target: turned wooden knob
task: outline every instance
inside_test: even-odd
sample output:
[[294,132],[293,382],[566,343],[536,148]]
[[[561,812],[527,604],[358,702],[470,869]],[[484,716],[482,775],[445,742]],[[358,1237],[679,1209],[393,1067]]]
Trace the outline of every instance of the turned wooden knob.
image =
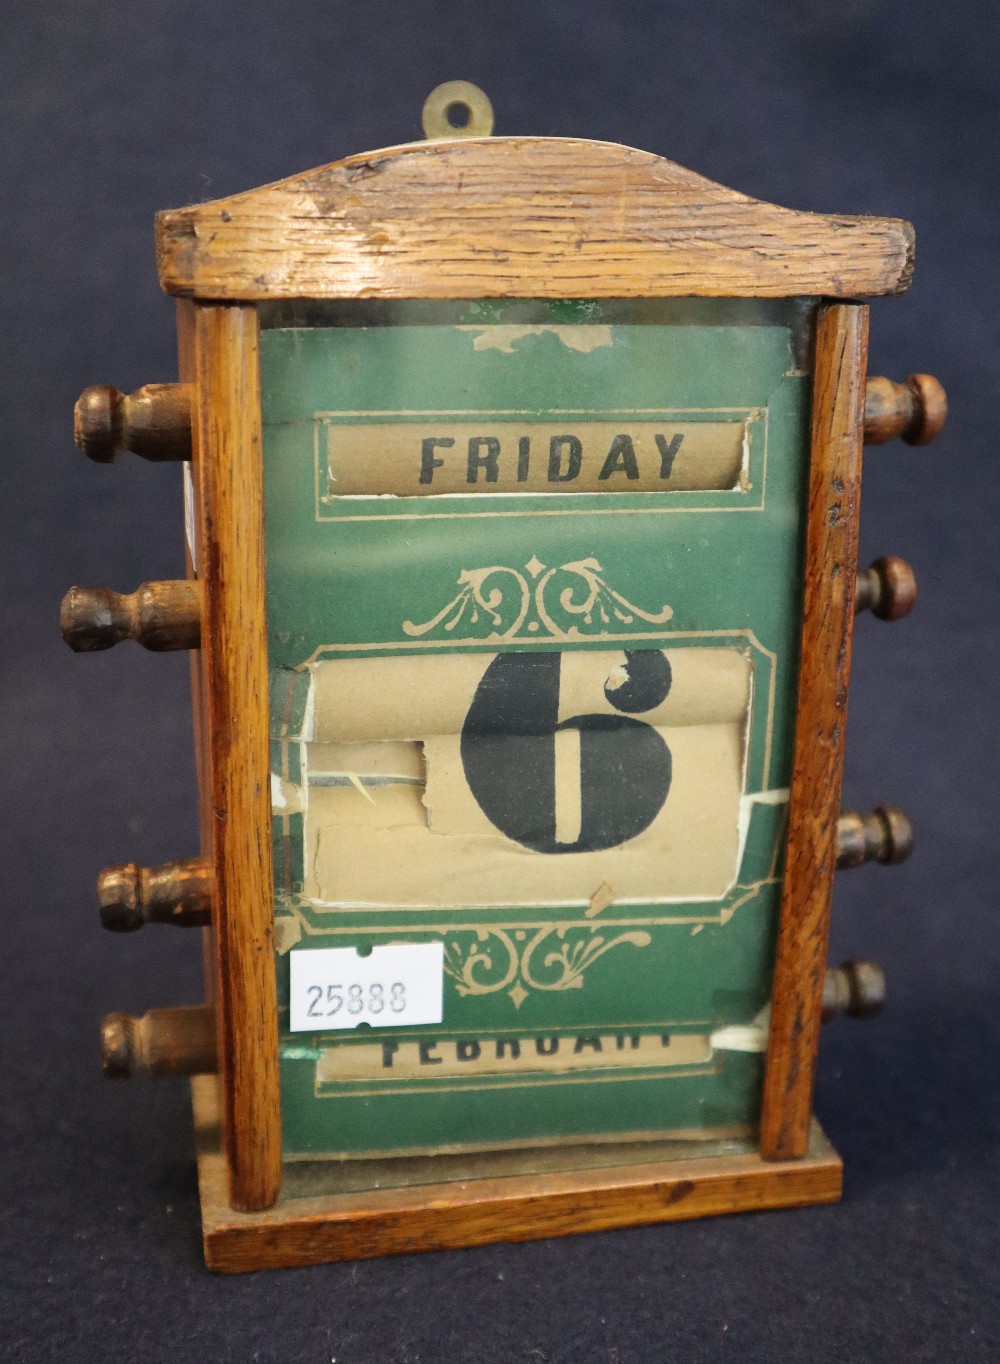
[[200,1005],[151,1010],[139,1018],[123,1013],[111,1013],[101,1022],[100,1049],[103,1072],[108,1078],[125,1079],[142,1073],[155,1076],[209,1074],[217,1070],[216,1042],[214,1012],[210,1006]]
[[109,464],[127,449],[150,461],[187,460],[191,458],[191,386],[183,384],[153,384],[142,387],[128,396],[108,384],[88,387],[79,398],[74,409],[74,437],[76,445],[93,461]]
[[947,417],[948,405],[946,391],[935,377],[924,374],[913,374],[903,385],[882,377],[869,377],[867,381],[864,420],[864,440],[870,444],[882,444],[898,436],[911,445],[924,445],[934,440],[943,428]]
[[212,875],[210,866],[200,858],[192,858],[149,868],[130,863],[105,868],[99,875],[97,883],[101,922],[105,928],[115,932],[131,932],[148,923],[161,923],[182,926],[205,926],[211,919]]
[[880,619],[890,621],[903,618],[913,610],[917,596],[917,585],[914,571],[906,561],[896,556],[883,556],[876,560],[865,570],[859,571],[856,584],[855,607],[856,613],[868,610]]
[[130,638],[149,650],[160,651],[196,648],[200,645],[201,587],[194,579],[146,583],[130,594],[120,594],[105,588],[80,586],[72,587],[63,599],[60,614],[60,629],[65,642],[76,652],[86,652],[104,650]]
[[864,813],[850,811],[840,814],[837,832],[837,867],[852,868],[874,860],[885,865],[899,864],[911,855],[914,841],[912,823],[902,811],[892,806],[881,806]]
[[875,962],[863,960],[849,960],[837,968],[828,970],[824,982],[822,1016],[824,1020],[843,1014],[852,1018],[863,1019],[873,1017],[881,1012],[884,1007],[886,998],[886,981],[881,967]]

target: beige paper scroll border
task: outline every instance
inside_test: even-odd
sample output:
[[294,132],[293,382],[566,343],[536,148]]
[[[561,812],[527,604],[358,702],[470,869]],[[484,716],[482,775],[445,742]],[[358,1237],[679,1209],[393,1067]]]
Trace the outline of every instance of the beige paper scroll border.
[[[658,493],[740,491],[748,474],[749,445],[745,423],[703,421],[669,422],[532,419],[518,421],[437,419],[433,422],[406,421],[325,422],[328,476],[326,500],[376,498],[437,500],[444,496],[478,496],[543,495],[560,498],[582,494]],[[561,462],[575,442],[577,465],[564,475]],[[664,456],[670,453],[669,473],[663,473]],[[427,466],[428,441],[432,463]]]
[[[660,641],[663,647],[671,647],[683,640],[693,646],[698,640],[744,641],[767,666],[765,746],[759,772],[747,772],[748,790],[741,801],[741,860],[749,827],[750,807],[756,802],[776,803],[787,799],[787,790],[769,788],[775,710],[777,655],[763,645],[751,629],[723,631],[655,632],[597,636],[601,645],[638,639]],[[405,654],[428,648],[455,649],[462,641],[408,641],[338,644],[319,647],[303,667],[317,660],[320,655],[363,654],[371,652]],[[614,917],[615,927],[691,926],[693,931],[706,924],[721,923],[720,913],[705,914]],[[438,910],[417,911],[421,918],[420,932],[477,931],[483,924],[454,921],[438,922]],[[305,935],[357,936],[358,926],[314,925],[290,908]],[[537,929],[556,926],[551,918],[513,919],[507,916],[489,926],[504,930]],[[364,932],[370,936],[394,935],[399,933],[398,925],[366,925]],[[560,927],[593,929],[593,920],[581,916],[559,921]],[[757,894],[761,886],[754,884],[731,908],[730,914]],[[281,815],[283,837],[290,837],[289,814]],[[286,769],[288,744],[299,740],[282,739],[281,744]],[[536,647],[551,647],[551,641],[536,640]],[[756,664],[754,669],[756,697],[759,674]],[[475,641],[481,652],[484,648],[483,641]],[[751,719],[751,732],[758,721]],[[287,770],[277,775],[287,778]],[[751,736],[750,751],[755,747]]]
[[[579,641],[599,647],[626,645],[633,641],[658,642],[663,649],[678,647],[697,647],[697,641],[710,640],[720,645],[727,641],[749,647],[755,656],[766,663],[768,675],[766,686],[766,726],[763,758],[760,771],[747,774],[748,785],[757,791],[769,791],[776,691],[777,655],[763,645],[751,629],[683,631],[669,632],[660,631],[595,634]],[[482,638],[460,638],[441,640],[405,640],[319,645],[300,666],[301,670],[309,669],[325,657],[362,656],[373,653],[388,656],[401,656],[429,649],[453,652],[496,652],[498,643]],[[551,650],[554,640],[546,638],[520,638],[516,639],[518,651]],[[755,708],[758,685],[755,679],[753,704]],[[755,662],[754,677],[759,676]],[[309,705],[313,705],[311,687]],[[564,649],[567,642],[559,641]],[[751,716],[751,729],[755,722]]]
[[[509,517],[685,513],[763,512],[765,503],[769,439],[769,407],[644,408],[554,409],[542,414],[533,409],[465,409],[317,411],[313,413],[313,470],[314,520],[318,523],[397,520],[447,519],[471,517]],[[744,424],[747,449],[743,467],[757,496],[734,490],[682,494],[665,492],[635,493],[631,497],[649,499],[650,505],[606,506],[606,493],[580,493],[440,494],[433,501],[472,505],[447,511],[395,511],[375,514],[367,508],[393,500],[407,505],[415,499],[354,496],[349,501],[359,509],[350,514],[324,515],[325,455],[321,435],[326,424],[354,419],[447,419],[466,418],[563,417],[581,420],[614,417],[682,422],[692,417],[716,417]],[[492,510],[488,504],[506,497],[514,498],[528,505],[510,510]],[[565,497],[592,501],[594,506],[566,508],[553,505]],[[763,448],[760,459],[759,479],[755,477],[757,460],[757,429],[763,427]],[[675,500],[680,496],[705,498],[704,506]],[[346,499],[334,497],[333,502],[342,505]]]
[[[700,1062],[658,1066],[587,1067],[576,1070],[540,1071],[500,1074],[435,1079],[433,1075],[414,1080],[371,1081],[372,1088],[360,1089],[361,1081],[320,1080],[318,1064],[313,1073],[313,1098],[318,1099],[377,1097],[389,1092],[397,1096],[436,1093],[495,1091],[506,1088],[545,1087],[579,1083],[622,1083],[681,1079],[720,1074],[725,1067],[725,1054],[730,1051],[760,1053],[766,1050],[770,1008],[767,1004],[749,1023],[714,1029],[708,1019],[648,1021],[622,1024],[609,1031],[626,1035],[636,1031],[669,1032],[677,1036],[705,1035],[711,1055]],[[576,1037],[585,1034],[608,1035],[607,1025],[579,1023],[572,1025],[556,1025],[545,1030],[544,1036]],[[456,1034],[443,1037],[439,1026],[406,1030],[391,1040],[416,1043],[425,1038],[437,1043],[461,1040]],[[535,1036],[520,1028],[490,1028],[487,1040],[494,1042],[515,1038],[530,1041]],[[328,1046],[309,1050],[307,1059],[319,1060]],[[701,1140],[703,1131],[691,1128],[692,1137]],[[279,1013],[287,1013],[287,1006],[280,1006]],[[301,1047],[283,1048],[300,1052]],[[340,1046],[353,1045],[345,1039]]]
[[711,1062],[698,1064],[612,1070],[592,1069],[554,1073],[534,1072],[519,1078],[503,1075],[473,1079],[435,1082],[431,1077],[421,1082],[392,1082],[390,1091],[387,1082],[371,1082],[374,1087],[367,1089],[355,1088],[352,1082],[322,1082],[314,1079],[313,1098],[326,1099],[340,1097],[347,1093],[353,1098],[384,1096],[388,1091],[394,1096],[415,1094],[492,1091],[519,1088],[561,1087],[568,1085],[616,1084],[683,1079],[720,1074],[725,1063],[717,1051],[713,1053]]
[[[313,740],[352,745],[384,739],[422,741],[427,765],[426,788],[420,795],[398,784],[375,797],[354,777],[361,800],[342,782],[328,790],[310,790],[303,856],[306,896],[315,915],[346,910],[476,912],[491,908],[585,911],[608,860],[602,853],[582,854],[569,864],[519,857],[502,841],[461,780],[457,738],[469,698],[494,654],[423,654],[419,679],[411,677],[412,657],[337,659],[318,665],[313,674]],[[686,773],[693,824],[678,822],[687,803],[666,807],[648,831],[632,841],[618,864],[615,900],[625,906],[718,901],[730,893],[739,878],[742,807],[753,704],[753,667],[747,649],[710,647],[668,650],[674,661],[674,685],[665,701],[645,714],[648,724],[671,732],[676,782]],[[616,649],[563,651],[559,715],[583,713],[588,708],[617,714],[601,687],[620,652]],[[441,853],[429,831],[458,837],[466,855],[444,890],[433,875]],[[698,770],[706,762],[720,784],[717,798],[693,800]],[[385,853],[386,835],[398,829],[401,849],[395,856]],[[672,855],[664,865],[664,836]],[[350,754],[346,774],[356,771]],[[475,873],[468,879],[474,849]],[[710,852],[718,842],[721,857]]]
[[[309,1054],[318,1061],[313,1078],[313,1097],[320,1100],[342,1097],[377,1097],[389,1092],[395,1095],[415,1095],[431,1093],[496,1091],[507,1088],[547,1087],[578,1083],[622,1083],[682,1079],[719,1074],[724,1067],[726,1051],[761,1053],[766,1050],[770,1008],[767,1004],[749,1023],[713,1029],[709,1020],[685,1020],[679,1031],[677,1022],[623,1024],[609,1031],[624,1035],[641,1029],[674,1034],[679,1039],[696,1037],[707,1042],[709,1053],[704,1059],[661,1065],[588,1066],[570,1069],[498,1072],[437,1077],[430,1075],[411,1079],[382,1077],[366,1082],[372,1087],[360,1088],[365,1081],[321,1076],[323,1053],[338,1049],[327,1046]],[[578,1025],[557,1026],[546,1031],[545,1036],[577,1037],[585,1034],[608,1035],[607,1027]],[[461,1038],[441,1036],[440,1028],[408,1030],[396,1040],[415,1044],[425,1037],[437,1043],[455,1042]],[[491,1028],[487,1040],[495,1043],[507,1039],[534,1040],[521,1029]],[[691,1135],[701,1140],[703,1133],[693,1129]],[[345,1041],[338,1045],[349,1047],[353,1043]]]
[[[635,1035],[636,1044],[604,1050],[604,1043],[617,1042],[621,1029],[576,1034],[573,1052],[542,1053],[525,1049],[516,1058],[510,1050],[498,1057],[499,1044],[513,1041],[490,1036],[436,1040],[434,1046],[443,1053],[434,1058],[433,1068],[426,1068],[419,1060],[421,1043],[382,1036],[375,1042],[354,1041],[322,1046],[317,1066],[317,1081],[322,1084],[351,1086],[386,1082],[393,1087],[419,1081],[458,1080],[555,1077],[561,1078],[612,1071],[640,1072],[701,1067],[712,1061],[713,1049],[709,1033],[672,1032],[666,1045],[658,1035],[646,1031]],[[472,1041],[480,1048],[478,1057],[458,1060],[457,1046]],[[580,1041],[601,1043],[601,1050],[579,1050]],[[386,1047],[392,1049],[389,1068],[385,1062]],[[522,1038],[528,1048],[538,1038]]]

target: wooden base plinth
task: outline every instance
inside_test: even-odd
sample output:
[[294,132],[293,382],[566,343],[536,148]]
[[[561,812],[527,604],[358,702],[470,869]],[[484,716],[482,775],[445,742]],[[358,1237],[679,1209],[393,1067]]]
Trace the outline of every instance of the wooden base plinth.
[[274,1208],[251,1214],[237,1213],[228,1206],[225,1164],[219,1148],[216,1083],[213,1077],[197,1077],[192,1081],[205,1257],[208,1268],[228,1272],[366,1258],[390,1254],[458,1248],[500,1241],[519,1241],[722,1214],[837,1202],[842,1190],[842,1164],[815,1121],[808,1151],[802,1159],[768,1162],[751,1152],[639,1163],[615,1163],[619,1152],[634,1162],[636,1149],[612,1144],[602,1149],[599,1165],[558,1170],[558,1147],[547,1152],[545,1171],[492,1175],[481,1160],[476,1176],[333,1193],[284,1192]]

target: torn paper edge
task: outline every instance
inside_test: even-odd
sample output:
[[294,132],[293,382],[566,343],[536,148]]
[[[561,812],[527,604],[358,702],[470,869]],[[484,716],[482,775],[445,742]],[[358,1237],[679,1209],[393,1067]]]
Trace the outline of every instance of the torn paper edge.
[[473,352],[496,350],[503,354],[515,354],[516,343],[529,337],[551,333],[570,351],[586,354],[600,348],[614,347],[612,326],[608,324],[589,323],[579,324],[515,324],[489,323],[485,324],[458,324],[455,329],[461,332],[473,334]]
[[790,788],[784,787],[744,794],[740,800],[739,817],[739,835],[737,861],[738,868],[741,870],[750,826],[753,806],[757,804],[769,806],[775,806],[787,804],[790,794]]
[[[778,805],[788,803],[789,787],[744,793],[740,798],[737,816],[738,826],[737,848],[731,880],[721,895],[697,896],[659,896],[640,899],[631,897],[613,898],[621,906],[666,906],[676,904],[717,904],[722,902],[740,882],[753,804]],[[307,884],[310,878],[311,852],[308,823],[308,744],[314,740],[317,670],[325,665],[323,659],[309,664],[310,678],[303,718],[301,767],[304,788],[301,793],[301,809],[305,818],[303,832],[303,873]],[[751,666],[743,731],[742,782],[745,786],[748,771],[756,677],[755,670]],[[311,899],[317,910],[351,910],[374,911],[387,908],[382,902]],[[582,907],[589,919],[602,912],[606,905],[595,911],[592,905],[602,886],[589,901],[568,900],[532,901],[531,909],[548,910]],[[397,784],[390,778],[380,782],[361,779],[356,774],[344,772],[339,781],[318,783],[322,785],[354,785],[371,801],[372,797],[364,786]],[[426,904],[413,902],[404,906],[407,911],[432,910],[445,913],[468,911],[467,905]],[[421,798],[428,811],[428,827],[432,827],[432,811]],[[514,908],[521,905],[517,904],[497,907]]]
[[183,490],[185,535],[192,568],[197,577],[198,570],[196,544],[194,494],[192,468],[190,461],[184,461],[183,466]]
[[709,1041],[713,1051],[732,1051],[746,1053],[762,1053],[767,1051],[769,1036],[770,1002],[747,1024],[732,1024],[724,1026],[710,1034]]
[[277,955],[285,955],[300,942],[303,934],[303,924],[298,915],[286,914],[276,914],[274,921],[274,945]]

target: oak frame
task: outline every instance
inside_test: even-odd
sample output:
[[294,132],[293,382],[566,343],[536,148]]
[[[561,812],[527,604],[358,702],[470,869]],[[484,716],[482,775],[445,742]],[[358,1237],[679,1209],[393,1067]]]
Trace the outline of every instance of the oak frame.
[[829,304],[820,309],[816,330],[801,643],[788,831],[772,998],[770,1032],[760,1124],[760,1150],[765,1159],[786,1159],[802,1156],[808,1145],[835,870],[853,632],[858,543],[869,310],[863,304]]
[[[201,654],[193,671],[204,855],[215,869],[214,899],[207,972],[218,1028],[221,1156],[203,1134],[215,1121],[203,1081],[196,1083],[206,1259],[215,1268],[240,1269],[594,1229],[756,1207],[834,1200],[840,1192],[840,1161],[814,1134],[811,1107],[834,869],[853,616],[868,311],[862,303],[827,303],[820,310],[816,334],[803,627],[789,828],[775,970],[775,993],[760,1129],[761,1158],[728,1157],[613,1177],[607,1168],[560,1181],[550,1174],[522,1177],[505,1197],[483,1189],[496,1215],[479,1216],[475,1197],[455,1202],[434,1185],[403,1198],[371,1250],[371,1220],[356,1199],[311,1209],[308,1234],[279,1200],[281,1165],[277,1019],[272,948],[271,820],[267,797],[267,703],[256,303],[275,298],[696,297],[876,296],[904,291],[912,269],[913,229],[898,220],[800,214],[757,202],[654,156],[609,144],[550,139],[492,139],[404,146],[356,157],[248,194],[157,216],[160,283],[179,297],[181,380],[194,386],[195,561],[207,595]],[[250,1218],[226,1214],[219,1190],[220,1160],[227,1172],[229,1205]],[[559,1215],[530,1228],[548,1199]],[[454,200],[462,183],[461,225]]]
[[263,538],[263,497],[257,312],[252,306],[181,307],[181,380],[193,384],[191,467],[195,525],[190,567],[204,583],[201,647],[193,677],[203,856],[213,870],[213,900],[206,969],[216,1020],[219,1089],[231,1205],[248,1211],[272,1205],[282,1182],[276,981],[273,964],[273,882],[269,788],[269,744]]

